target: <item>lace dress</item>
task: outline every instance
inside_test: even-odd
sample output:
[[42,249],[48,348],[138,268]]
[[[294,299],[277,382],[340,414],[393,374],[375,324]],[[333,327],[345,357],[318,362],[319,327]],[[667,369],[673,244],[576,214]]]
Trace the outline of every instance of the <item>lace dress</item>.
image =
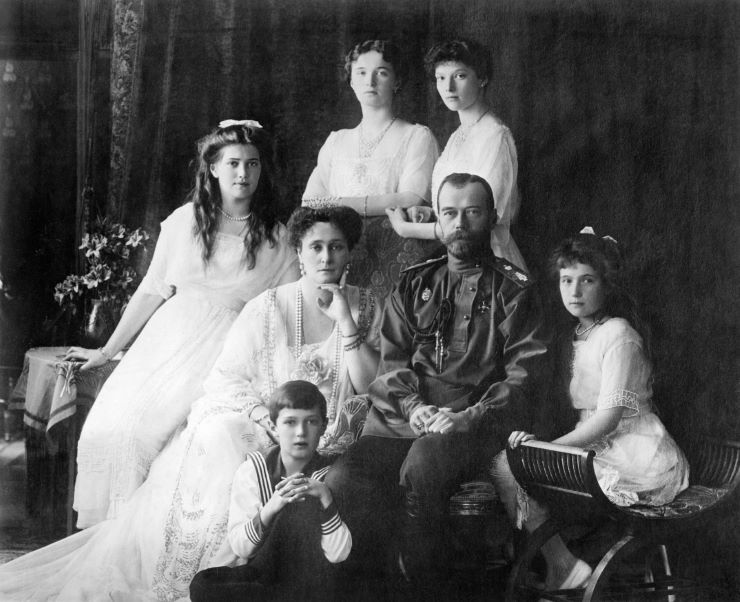
[[[335,365],[337,356],[336,329],[324,342],[303,346],[298,354],[286,342],[294,326],[295,282],[267,291],[247,304],[232,327],[221,354],[205,382],[206,395],[194,403],[186,424],[181,426],[153,464],[145,482],[122,507],[118,516],[0,566],[0,599],[4,601],[59,600],[80,602],[105,600],[124,601],[166,601],[187,599],[189,583],[198,570],[237,562],[226,538],[232,478],[248,452],[271,444],[264,431],[247,418],[255,406],[264,403],[276,386],[289,379],[304,378],[314,382],[329,400],[330,425],[321,444],[324,451],[342,451],[360,431],[367,407],[354,394],[341,351],[339,370]],[[347,287],[352,314],[371,346],[378,348],[381,310],[370,291]]]
[[510,226],[516,216],[519,206],[519,200],[517,188],[517,155],[513,137],[509,129],[497,118],[489,112],[468,131],[460,127],[451,135],[443,151],[434,167],[432,179],[432,190],[433,208],[437,207],[437,192],[443,179],[451,173],[470,173],[484,178],[490,185],[494,196],[499,220],[491,233],[491,247],[495,254],[508,260],[518,267],[526,270],[526,264],[517,246],[510,233]]
[[86,527],[117,515],[120,506],[144,480],[154,459],[189,412],[192,402],[203,394],[202,383],[221,349],[228,330],[245,303],[258,294],[297,274],[295,254],[287,243],[285,229],[280,226],[275,247],[265,243],[257,250],[255,267],[248,271],[243,264],[243,238],[230,235],[217,235],[212,257],[207,266],[202,262],[200,245],[193,234],[194,220],[193,206],[189,203],[176,210],[164,221],[150,267],[140,287],[147,292],[167,299],[153,315],[102,389],[84,425],[78,445],[78,472],[73,506],[78,512],[78,526]]
[[[426,126],[405,124],[402,128],[397,121],[389,130],[369,157],[360,157],[359,127],[331,132],[319,153],[317,165],[309,178],[303,199],[328,196],[360,197],[399,192],[412,192],[429,202],[431,174],[438,155],[437,142]],[[386,216],[376,216],[365,219],[363,238],[353,251],[352,265],[348,281],[362,287],[371,288],[378,299],[384,299],[398,280],[402,269],[417,262],[437,247],[436,241],[423,241],[398,237]]]
[[621,505],[645,504],[661,505],[672,501],[677,494],[688,486],[689,470],[687,460],[652,408],[652,369],[642,350],[642,339],[628,322],[620,318],[612,318],[594,330],[586,340],[573,342],[572,376],[569,389],[573,407],[580,411],[579,424],[601,409],[622,406],[626,409],[617,427],[613,432],[588,448],[596,450],[595,469],[600,486],[614,503]]

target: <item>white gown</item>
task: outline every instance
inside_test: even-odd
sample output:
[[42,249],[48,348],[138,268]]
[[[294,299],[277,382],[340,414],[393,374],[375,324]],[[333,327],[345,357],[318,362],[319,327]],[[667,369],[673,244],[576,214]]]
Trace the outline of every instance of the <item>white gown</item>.
[[[235,473],[250,451],[270,444],[264,430],[247,418],[254,407],[264,403],[274,389],[285,380],[301,378],[315,383],[329,401],[330,424],[320,448],[334,452],[342,451],[360,431],[366,408],[354,395],[342,352],[337,356],[337,329],[323,342],[302,346],[297,358],[294,348],[286,345],[293,331],[296,282],[267,291],[247,304],[234,324],[215,365],[204,384],[206,395],[194,403],[186,425],[182,425],[153,463],[147,479],[121,508],[118,516],[0,566],[0,600],[7,602],[25,601],[96,602],[104,600],[123,601],[166,601],[187,599],[189,585],[196,572],[209,567],[237,563],[226,537],[231,485]],[[381,311],[370,292],[347,286],[353,316],[371,346],[378,348]]]
[[443,178],[453,173],[468,173],[480,176],[488,182],[493,192],[498,216],[497,224],[492,231],[491,246],[495,254],[508,260],[515,265],[526,270],[526,264],[517,246],[510,233],[510,226],[516,216],[519,206],[519,200],[517,188],[517,174],[518,166],[516,149],[513,137],[509,129],[497,118],[489,112],[466,133],[461,126],[451,135],[443,151],[434,167],[432,178],[432,207],[437,210],[437,193]]
[[611,318],[593,331],[587,339],[573,342],[573,372],[569,387],[573,407],[580,411],[579,425],[599,410],[619,406],[625,407],[622,418],[614,431],[588,447],[596,452],[595,471],[601,487],[613,503],[626,506],[636,504],[661,505],[672,501],[679,492],[688,487],[689,468],[687,460],[654,411],[652,405],[652,367],[642,351],[642,339],[625,319]]
[[284,226],[279,226],[277,242],[272,248],[266,242],[257,250],[255,268],[247,270],[243,261],[243,238],[230,235],[217,235],[211,259],[206,268],[201,257],[201,247],[193,234],[194,214],[192,203],[188,203],[174,211],[163,223],[151,264],[140,288],[148,293],[161,296],[166,300],[149,320],[99,394],[82,430],[78,446],[78,472],[73,506],[78,511],[78,527],[86,527],[116,515],[120,507],[144,480],[154,459],[189,412],[192,402],[203,394],[202,383],[220,351],[229,328],[246,302],[263,291],[284,281],[295,270],[296,256],[287,243]]
[[[359,127],[331,132],[319,153],[316,167],[308,180],[303,199],[330,196],[360,197],[400,192],[411,192],[428,201],[430,197],[430,185],[433,167],[438,156],[437,142],[429,128],[418,124],[401,126],[395,122],[369,157],[360,157]],[[352,252],[352,267],[347,281],[359,286],[371,288],[378,299],[384,299],[398,280],[402,269],[419,261],[437,246],[436,241],[422,241],[399,237],[392,228],[387,217],[385,215],[366,218],[362,239]]]

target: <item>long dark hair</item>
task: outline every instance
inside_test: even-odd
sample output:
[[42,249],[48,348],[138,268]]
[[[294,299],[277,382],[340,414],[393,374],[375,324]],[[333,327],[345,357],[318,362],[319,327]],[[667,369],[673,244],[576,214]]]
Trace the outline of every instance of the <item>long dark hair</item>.
[[193,202],[196,222],[193,233],[195,237],[201,240],[203,261],[207,263],[212,255],[218,220],[218,209],[222,203],[218,181],[211,173],[210,166],[219,161],[224,148],[230,145],[253,145],[260,154],[261,174],[250,205],[250,214],[244,239],[245,246],[244,259],[248,269],[254,268],[256,260],[256,249],[267,239],[272,247],[277,242],[275,229],[278,222],[272,175],[273,171],[273,152],[271,138],[263,128],[240,125],[231,125],[223,128],[217,128],[198,141],[194,186],[186,199]]
[[603,312],[612,317],[619,317],[627,320],[643,339],[643,349],[647,357],[652,361],[652,347],[651,332],[648,324],[639,313],[636,300],[624,285],[625,263],[622,250],[617,242],[608,237],[603,238],[587,233],[580,233],[574,237],[566,239],[555,248],[550,257],[550,272],[553,279],[558,280],[560,270],[578,263],[590,266],[596,271],[607,288]]

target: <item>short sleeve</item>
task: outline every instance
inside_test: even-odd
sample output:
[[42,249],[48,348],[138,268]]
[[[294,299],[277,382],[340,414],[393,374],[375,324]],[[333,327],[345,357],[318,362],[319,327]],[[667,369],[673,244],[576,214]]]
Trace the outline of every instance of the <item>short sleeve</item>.
[[431,179],[434,165],[439,155],[439,150],[437,142],[429,128],[419,125],[414,125],[400,171],[400,175],[397,192],[412,192],[427,201],[431,201]]
[[174,288],[166,282],[168,265],[167,261],[175,246],[176,231],[180,225],[175,214],[172,214],[161,223],[161,228],[150,265],[145,276],[142,280],[138,290],[151,295],[158,295],[166,299],[174,295]]
[[336,142],[336,132],[331,132],[319,152],[316,166],[310,176],[303,195],[303,200],[330,195],[330,186],[329,186],[334,149]]
[[648,363],[639,344],[635,342],[628,342],[620,342],[608,348],[603,356],[601,386],[597,403],[597,409],[604,409],[621,406],[625,407],[630,411],[624,417],[639,415],[639,402],[640,392],[645,390],[650,371]]

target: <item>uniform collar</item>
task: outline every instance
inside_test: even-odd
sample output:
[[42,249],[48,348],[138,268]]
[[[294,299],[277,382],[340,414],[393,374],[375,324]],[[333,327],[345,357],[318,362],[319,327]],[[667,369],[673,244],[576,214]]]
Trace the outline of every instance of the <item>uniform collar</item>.
[[490,248],[487,248],[481,255],[473,259],[461,260],[448,254],[447,259],[448,268],[452,272],[465,272],[473,270],[480,269],[484,266],[488,266],[493,265],[495,258]]

